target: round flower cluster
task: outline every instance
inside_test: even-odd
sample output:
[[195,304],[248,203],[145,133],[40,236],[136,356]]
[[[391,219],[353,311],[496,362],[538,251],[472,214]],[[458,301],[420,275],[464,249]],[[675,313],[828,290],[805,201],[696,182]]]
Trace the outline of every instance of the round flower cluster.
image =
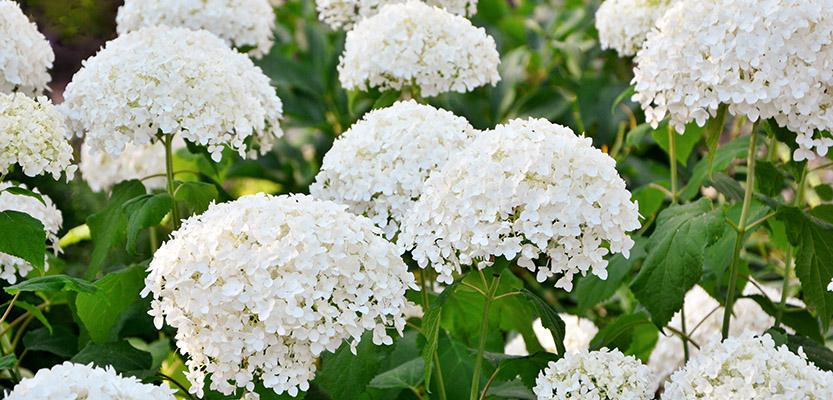
[[[537,281],[542,282],[556,274],[563,274],[554,286],[572,290],[573,274],[591,272],[604,280],[607,276],[605,255],[611,252],[628,255],[633,242],[626,232],[639,227],[637,207],[617,172],[612,158],[592,146],[590,138],[576,136],[570,129],[542,119],[511,120],[478,136],[471,144],[426,181],[421,197],[406,217],[399,241],[423,269],[430,263],[437,272],[439,282],[452,282],[452,273],[461,271],[461,265],[470,265],[477,260],[487,261],[493,256],[502,256],[510,260],[517,256],[517,264],[537,273]],[[547,259],[537,265],[533,260],[544,254]]]
[[[594,336],[598,333],[598,329],[592,321],[571,314],[561,313],[559,315],[565,323],[566,327],[564,341],[565,350],[569,353],[575,353],[587,350]],[[554,339],[550,331],[544,327],[540,318],[533,321],[533,331],[537,339],[546,352],[557,353]],[[505,347],[505,354],[522,356],[529,355],[522,335],[518,335],[508,342]]]
[[833,399],[833,373],[819,370],[816,366],[808,362],[801,348],[798,355],[791,352],[785,344],[777,348],[772,338],[768,334],[758,337],[751,331],[746,331],[739,336],[728,338],[721,343],[718,337],[704,346],[696,357],[690,359],[686,366],[672,375],[670,383],[666,385],[662,398],[674,400],[697,399],[731,399],[736,400],[769,399]]
[[[9,192],[5,189],[16,187],[27,189],[26,185],[21,184],[16,186],[6,182],[0,182],[0,211],[16,211],[25,213],[38,220],[44,225],[47,243],[51,245],[56,254],[60,251],[57,234],[61,227],[63,220],[61,213],[48,196],[41,194],[43,202],[34,197]],[[17,280],[16,272],[21,276],[25,276],[34,269],[30,263],[12,255],[0,252],[0,278],[14,284]],[[40,194],[36,187],[30,191]],[[44,267],[49,267],[47,262]]]
[[248,57],[228,48],[219,38],[208,32],[154,25],[129,33],[107,43],[99,53],[84,62],[84,67],[74,75],[64,94],[65,102],[60,105],[71,120],[74,131],[80,135],[85,131],[92,152],[104,151],[118,156],[128,142],[142,146],[156,138],[159,132],[170,135],[181,134],[186,140],[207,146],[216,162],[220,160],[223,145],[227,145],[245,156],[253,157],[270,149],[277,138],[283,134],[278,124],[283,107],[268,78]]
[[251,48],[250,54],[258,58],[269,52],[273,43],[273,35],[272,31],[275,26],[275,13],[268,0],[181,0],[177,1],[157,0],[127,0],[119,9],[116,19],[118,34],[124,34],[146,26],[163,25],[188,28],[194,30],[204,29],[217,35],[229,45],[239,48]]
[[[319,20],[329,24],[335,31],[343,27],[346,30],[351,30],[354,24],[362,19],[367,18],[378,13],[379,9],[384,5],[404,2],[406,0],[318,0],[316,8],[319,14]],[[429,5],[443,8],[447,11],[462,16],[469,16],[474,15],[477,11],[477,0],[424,0]]]
[[640,49],[648,34],[654,26],[657,19],[662,16],[671,5],[674,0],[605,0],[595,14],[595,25],[598,31],[600,44],[603,49],[614,49],[622,57],[634,55]]
[[721,103],[727,104],[730,114],[747,116],[751,120],[774,118],[779,125],[799,134],[797,142],[800,147],[793,156],[797,160],[815,157],[812,148],[824,156],[833,139],[813,139],[814,130],[833,128],[833,4],[833,0],[806,1],[802,0],[740,0],[728,2],[721,0],[682,0],[675,3],[660,19],[635,59],[635,100],[640,102],[647,119],[654,127],[669,113],[671,126],[683,133],[685,124],[693,120],[703,127],[710,114],[715,115]]
[[15,91],[19,91],[28,95],[36,95],[43,92],[51,78],[47,70],[52,67],[54,59],[54,53],[48,41],[38,30],[36,25],[25,16],[17,2],[9,0],[0,0],[0,93],[11,93]]
[[335,351],[345,338],[350,340],[354,352],[363,332],[372,328],[374,345],[392,344],[386,329],[392,326],[401,334],[405,324],[403,314],[408,304],[404,294],[407,288],[417,289],[413,276],[399,256],[396,247],[378,235],[382,233],[369,219],[348,213],[343,206],[301,195],[275,197],[256,193],[228,203],[211,205],[205,213],[189,218],[156,253],[150,265],[143,296],[153,293],[151,310],[157,329],[162,327],[163,319],[177,330],[177,348],[189,355],[187,376],[191,384],[191,391],[201,396],[206,374],[212,374],[211,388],[230,395],[237,386],[252,390],[255,380],[261,380],[265,387],[294,396],[301,390],[307,390],[314,375],[316,358],[324,351]]
[[412,100],[405,102],[398,102],[388,108],[371,111],[338,138],[324,157],[321,169],[310,189],[312,196],[347,205],[350,212],[368,217],[383,230],[388,239],[394,239],[405,216],[420,196],[424,183],[430,172],[441,168],[451,156],[462,150],[474,135],[475,131],[465,118],[456,116],[450,112],[419,104]]
[[105,368],[95,367],[92,363],[88,365],[78,364],[67,361],[62,364],[55,365],[50,369],[40,369],[33,378],[24,378],[5,399],[10,400],[42,399],[59,400],[94,399],[145,400],[176,400],[173,394],[177,391],[168,387],[142,383],[139,379],[132,377],[123,377],[109,365]]
[[376,15],[362,20],[347,34],[344,51],[338,67],[340,81],[344,88],[350,90],[366,90],[370,87],[378,87],[382,90],[407,88],[413,85],[419,87],[422,96],[430,97],[447,91],[465,92],[488,83],[495,85],[500,79],[498,71],[499,57],[494,39],[486,33],[484,29],[473,26],[468,19],[428,5],[417,0],[410,0],[405,3],[384,5]]
[[24,174],[31,177],[45,173],[51,173],[54,179],[58,179],[62,172],[66,172],[67,180],[72,179],[77,166],[71,165],[74,150],[66,138],[68,134],[64,117],[46,97],[40,96],[36,100],[19,94],[0,94],[0,176],[7,174],[12,166],[17,163],[22,167]]
[[654,392],[650,386],[651,380],[649,369],[633,356],[626,356],[618,350],[610,350],[603,348],[598,351],[574,353],[569,353],[557,361],[549,363],[536,380],[536,385],[533,390],[539,400],[546,400],[579,398],[589,400],[616,400],[620,399],[645,400],[653,398]]
[[[102,152],[94,153],[86,142],[81,145],[81,158],[78,166],[82,177],[94,192],[108,191],[116,184],[125,180],[140,179],[148,190],[166,188],[166,170],[165,149],[161,141],[156,142],[142,145],[126,144],[124,150],[117,156]],[[185,147],[186,145],[182,137],[176,136],[172,144],[172,151],[174,152]],[[142,179],[154,175],[160,176],[147,179]]]

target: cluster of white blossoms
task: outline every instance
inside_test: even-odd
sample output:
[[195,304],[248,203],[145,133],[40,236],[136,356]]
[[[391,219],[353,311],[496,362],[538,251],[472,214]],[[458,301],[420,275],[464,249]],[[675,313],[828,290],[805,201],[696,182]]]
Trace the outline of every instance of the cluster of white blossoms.
[[[562,275],[555,286],[571,291],[573,276],[578,273],[585,274],[589,271],[603,279],[607,276],[605,255],[612,252],[628,255],[633,242],[627,232],[639,227],[638,210],[616,169],[612,158],[592,146],[590,138],[576,136],[570,129],[542,119],[517,119],[482,133],[465,149],[447,162],[443,169],[429,176],[420,198],[408,214],[402,226],[399,242],[424,269],[430,263],[437,272],[439,281],[450,283],[455,272],[461,272],[461,266],[481,261],[478,266],[484,269],[491,257],[503,256],[510,261],[517,256],[517,265],[536,273],[539,283],[557,274]],[[536,265],[534,260],[543,254],[546,259]]]
[[71,164],[73,155],[73,148],[67,140],[68,133],[64,117],[46,97],[40,96],[36,100],[20,94],[0,94],[0,176],[7,174],[12,166],[19,163],[25,175],[32,177],[49,172],[55,179],[59,179],[62,172],[66,172],[67,179],[71,180],[77,167]]
[[441,169],[446,161],[465,147],[476,132],[466,119],[447,111],[419,104],[412,100],[405,102],[398,102],[388,108],[371,111],[338,138],[324,157],[321,169],[310,189],[310,193],[315,197],[347,205],[350,212],[368,217],[382,229],[388,239],[394,239],[405,216],[422,193],[423,185],[430,172]]
[[533,390],[539,400],[571,399],[576,398],[587,400],[645,400],[654,398],[654,391],[651,385],[651,376],[648,368],[633,356],[626,356],[618,350],[610,350],[603,348],[597,351],[573,353],[569,353],[557,361],[549,363],[536,380],[536,385]]
[[[82,177],[94,192],[108,191],[116,184],[123,181],[134,179],[141,179],[156,175],[160,176],[142,180],[145,187],[149,190],[166,188],[166,170],[165,149],[162,141],[140,145],[127,143],[119,156],[103,152],[93,153],[86,142],[81,145],[81,156],[78,167]],[[186,144],[180,136],[175,136],[172,145],[172,152],[185,148]]]
[[139,379],[132,377],[123,377],[109,365],[105,368],[90,365],[78,364],[67,361],[62,364],[58,364],[49,369],[41,369],[31,378],[24,378],[5,399],[10,400],[20,400],[39,399],[62,400],[88,399],[92,400],[105,399],[132,400],[175,400],[174,394],[176,390],[167,387],[141,383]]
[[605,0],[595,14],[595,25],[598,31],[600,44],[603,49],[614,49],[622,57],[634,55],[640,49],[648,34],[654,26],[657,19],[663,15],[675,0]]
[[269,0],[180,0],[176,1],[162,0],[128,0],[119,8],[116,20],[118,34],[124,34],[147,26],[162,25],[188,28],[194,30],[205,29],[223,39],[227,44],[239,48],[251,48],[250,54],[256,57],[261,57],[269,52],[273,43],[273,29],[275,25],[275,14]]
[[191,391],[201,396],[206,374],[212,374],[211,388],[230,395],[237,386],[252,390],[256,379],[279,394],[286,392],[293,397],[307,389],[314,375],[316,359],[323,351],[335,351],[345,338],[350,340],[353,352],[364,331],[372,329],[374,345],[393,343],[385,330],[391,326],[401,334],[405,324],[403,314],[408,305],[405,295],[406,288],[417,289],[413,276],[399,256],[395,246],[381,237],[381,232],[369,219],[345,212],[345,206],[303,195],[278,196],[255,194],[227,203],[212,205],[204,214],[189,218],[156,253],[150,265],[143,296],[153,293],[151,310],[157,329],[162,327],[163,319],[177,330],[176,338],[178,349],[189,355],[187,376],[191,384]]
[[37,26],[25,16],[17,2],[9,0],[0,0],[0,93],[10,93],[14,91],[19,91],[28,95],[37,95],[43,92],[51,78],[47,70],[52,67],[54,59],[54,53],[47,39],[38,31]]
[[[14,187],[29,189],[22,184],[16,186],[6,182],[0,182],[0,211],[16,211],[25,213],[38,220],[43,224],[46,235],[47,244],[51,246],[56,254],[60,251],[57,234],[61,227],[63,220],[62,214],[49,197],[42,194],[43,203],[37,198],[20,194],[15,194],[5,190]],[[12,255],[0,252],[0,278],[13,285],[17,280],[16,273],[23,277],[27,275],[34,267],[30,263]],[[40,194],[36,187],[30,191]],[[44,265],[48,269],[48,262]]]
[[182,135],[186,140],[207,146],[216,162],[222,157],[222,146],[227,145],[244,156],[253,157],[270,149],[277,138],[283,135],[278,122],[282,111],[282,104],[268,78],[247,56],[227,47],[219,38],[208,32],[154,25],[126,34],[110,42],[96,55],[85,61],[82,68],[67,86],[61,106],[71,121],[71,127],[79,136],[86,132],[86,140],[93,152],[102,151],[118,155],[128,143],[143,145],[152,141],[159,132],[170,135]]
[[721,103],[727,104],[729,114],[746,116],[751,120],[774,118],[778,124],[798,134],[797,142],[800,147],[793,155],[796,160],[815,158],[814,150],[824,156],[833,139],[813,138],[815,129],[825,130],[833,127],[833,6],[833,0],[806,1],[802,0],[679,0],[660,19],[635,59],[635,100],[640,102],[647,119],[654,127],[669,113],[671,126],[683,133],[685,124],[693,120],[702,127],[710,115],[715,115]]
[[[563,313],[558,314],[565,323],[565,331],[564,344],[566,352],[571,353],[575,353],[587,350],[594,336],[598,333],[598,329],[592,321],[574,315]],[[538,341],[545,351],[557,354],[557,350],[552,333],[544,327],[540,318],[533,321],[533,331]],[[522,335],[517,335],[505,345],[504,353],[510,355],[524,356],[529,354]]]
[[[407,0],[319,0],[316,7],[319,19],[329,25],[335,30],[342,28],[346,30],[350,30],[356,22],[374,15],[378,13],[380,8],[385,5],[405,2]],[[469,16],[474,15],[477,11],[477,0],[424,0],[429,5],[443,8],[447,11],[462,16]]]
[[422,96],[429,97],[450,91],[465,92],[488,83],[495,85],[500,79],[498,68],[500,60],[494,39],[486,33],[484,29],[473,26],[468,19],[428,5],[418,0],[410,0],[405,3],[384,5],[377,15],[361,20],[347,35],[344,52],[338,65],[339,77],[342,87],[349,90],[366,90],[371,87],[378,87],[382,90],[418,87]]
[[725,399],[742,400],[765,399],[811,399],[820,400],[833,398],[833,373],[820,370],[806,359],[802,350],[796,355],[789,350],[785,344],[777,348],[772,338],[768,334],[758,337],[751,331],[746,331],[739,336],[729,338],[721,342],[718,337],[704,346],[696,357],[690,359],[686,366],[672,375],[670,383],[666,385],[662,399],[675,400],[700,399],[711,400]]

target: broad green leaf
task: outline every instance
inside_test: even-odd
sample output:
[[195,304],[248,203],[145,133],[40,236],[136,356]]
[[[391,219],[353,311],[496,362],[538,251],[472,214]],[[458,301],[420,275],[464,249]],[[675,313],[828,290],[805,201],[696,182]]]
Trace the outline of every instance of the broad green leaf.
[[373,378],[368,386],[380,389],[402,389],[415,388],[424,381],[424,361],[420,356],[399,366],[391,370],[382,373]]
[[[723,290],[724,277],[728,277],[728,270],[732,261],[735,241],[737,237],[737,233],[733,227],[728,224],[724,224],[723,229],[715,243],[707,248],[704,260],[704,272],[700,284],[716,298],[725,298],[725,293],[716,296],[717,290]],[[752,200],[747,221],[755,221],[767,214],[768,208],[757,200]],[[737,225],[740,219],[743,204],[739,202],[735,204],[726,211],[725,216]],[[746,232],[745,238],[747,238],[762,225],[758,226]],[[738,280],[739,290],[742,290],[746,280]],[[745,264],[744,260],[740,260],[742,269]]]
[[706,141],[709,151],[708,155],[709,175],[711,175],[714,160],[719,141],[723,131],[725,123],[727,104],[723,103],[718,107],[717,115],[709,119],[706,125]]
[[390,354],[393,350],[393,346],[382,345],[378,346],[374,345],[372,339],[372,332],[368,331],[364,333],[361,341],[357,347],[355,356],[350,349],[350,344],[346,341],[338,348],[334,354],[327,352],[323,353],[320,358],[321,368],[316,374],[316,382],[334,399],[352,399],[364,392],[367,386],[376,375],[382,363]]
[[[791,306],[788,301],[787,308],[783,313],[782,318],[783,324],[791,328],[797,333],[819,342],[825,342],[819,330],[818,323],[815,317],[807,309]],[[768,314],[772,316],[777,316],[780,299],[770,299],[765,296],[758,294],[745,296],[755,301]]]
[[498,382],[492,384],[487,392],[487,396],[494,396],[498,398],[514,399],[519,400],[536,400],[537,396],[533,393],[531,389],[524,385],[522,381],[518,380],[514,380],[509,382],[497,383]]
[[[444,331],[440,340],[437,353],[441,367],[447,396],[448,399],[464,399],[468,398],[471,390],[476,354],[475,349],[471,349],[461,342],[455,340]],[[489,377],[485,375],[484,370],[481,369],[481,375],[479,380],[479,384],[481,391]]]
[[373,103],[372,109],[376,109],[389,107],[391,105],[399,99],[401,94],[400,90],[395,90],[391,89],[386,91],[382,93],[378,99]]
[[820,184],[812,188],[815,189],[814,190],[821,200],[825,201],[829,201],[833,200],[833,187],[829,184]]
[[622,254],[617,254],[610,258],[607,268],[608,277],[604,281],[595,275],[589,274],[579,280],[574,291],[575,296],[578,300],[577,313],[581,314],[588,310],[597,304],[610,298],[619,288],[629,275],[635,263],[643,259],[646,255],[645,249],[646,239],[642,236],[633,238],[635,243],[633,247],[630,251],[630,258],[626,259]]
[[622,352],[626,355],[633,355],[644,363],[648,362],[650,355],[655,347],[659,337],[659,329],[654,325],[650,323],[646,324],[640,324],[634,326],[631,336],[631,343],[629,347]]
[[0,189],[0,193],[7,192],[16,195],[21,195],[31,197],[36,199],[40,201],[43,205],[47,205],[46,204],[41,194],[35,192],[21,187],[15,186],[11,186],[5,189],[1,190]]
[[760,160],[756,162],[755,173],[755,185],[760,193],[766,196],[772,197],[776,196],[780,193],[784,183],[785,178],[783,173],[779,170],[770,162]]
[[706,184],[708,186],[712,186],[719,192],[723,194],[728,198],[736,202],[740,202],[743,201],[745,194],[744,188],[733,178],[722,172],[718,172],[713,174]]
[[47,328],[49,332],[52,332],[52,326],[46,318],[41,310],[35,306],[26,302],[22,301],[15,302],[15,306],[22,308],[27,311],[32,315]]
[[787,345],[790,350],[798,355],[798,349],[801,348],[809,361],[819,368],[826,371],[833,371],[833,350],[830,349],[816,342],[811,339],[795,335],[788,335]]
[[108,274],[93,284],[107,297],[105,298],[82,293],[77,296],[75,302],[77,313],[87,330],[92,340],[98,343],[107,343],[112,328],[120,313],[132,305],[139,297],[139,293],[144,287],[145,270],[147,266],[137,265],[132,267]]
[[13,368],[17,362],[17,360],[14,354],[8,354],[8,355],[1,357],[0,358],[0,370],[7,370]]
[[616,97],[611,106],[611,114],[615,114],[616,106],[624,100],[624,99],[629,98],[635,93],[635,86],[631,85],[626,88],[623,92]]
[[639,273],[630,286],[635,296],[649,311],[655,324],[659,327],[665,326],[682,306],[685,294],[701,277],[705,248],[713,243],[723,228],[723,214],[721,210],[712,210],[712,202],[706,198],[702,198],[696,202],[684,205],[673,205],[662,211],[658,216],[655,230],[646,246],[648,254]]
[[518,357],[508,357],[500,360],[498,366],[499,370],[496,379],[499,380],[509,381],[514,379],[519,376],[523,383],[529,387],[534,387],[536,379],[540,372],[552,361],[556,361],[562,357],[551,353],[542,351],[528,356]]
[[0,211],[0,253],[4,253],[18,257],[36,267],[40,270],[44,270],[45,260],[45,251],[46,235],[43,224],[37,219],[25,213],[11,210]]
[[111,248],[117,248],[126,238],[127,216],[122,209],[122,205],[131,199],[146,194],[146,188],[137,180],[132,180],[115,184],[108,205],[101,211],[88,217],[87,221],[90,231],[91,238],[95,246],[91,256],[90,263],[85,274],[86,279],[94,279],[100,272]]
[[126,234],[127,241],[126,248],[128,252],[133,255],[137,255],[136,250],[136,241],[140,233],[144,229],[158,225],[170,210],[172,205],[171,196],[167,193],[162,193],[158,194],[147,194],[136,197],[124,203],[122,207],[123,211],[127,217]]
[[51,334],[47,328],[40,328],[27,332],[23,339],[23,343],[27,351],[45,351],[68,359],[77,353],[78,339],[70,330],[62,326],[56,326]]
[[[695,123],[690,123],[686,125],[684,134],[680,135],[675,131],[671,133],[675,138],[676,160],[684,166],[687,166],[687,161],[693,150],[695,145],[699,142],[703,135],[705,127],[700,127]],[[667,154],[670,152],[668,128],[664,129],[659,128],[651,132],[652,136],[657,143]]]
[[[798,147],[796,140],[797,134],[783,127],[779,126],[777,122],[773,119],[768,120],[764,121],[763,125],[768,135],[773,136],[779,141],[786,144],[790,149],[792,154]],[[791,156],[785,166],[787,171],[789,171],[793,176],[795,181],[797,182],[801,181],[806,170],[807,161],[795,162]]]
[[639,147],[643,140],[649,132],[654,131],[649,123],[643,123],[638,125],[629,131],[626,135],[626,143],[628,146]]
[[624,314],[619,316],[606,326],[598,331],[598,332],[590,342],[589,349],[593,351],[606,347],[611,349],[615,348],[625,353],[631,347],[633,334],[636,327],[643,324],[651,324],[650,318],[643,312],[639,312],[634,314]]
[[193,214],[201,214],[207,210],[212,201],[217,200],[219,194],[217,188],[212,184],[201,182],[183,182],[177,189],[175,193],[176,201],[184,201]]
[[424,362],[424,369],[425,386],[430,388],[430,378],[433,366],[432,361],[438,345],[440,326],[440,321],[443,307],[455,290],[463,278],[458,278],[444,289],[442,293],[431,304],[425,312],[423,317],[421,329],[426,339],[426,343],[423,349],[422,355]]
[[[719,147],[715,153],[712,168],[712,172],[725,171],[736,158],[747,156],[748,151],[750,136],[743,136],[732,140]],[[688,181],[686,187],[681,196],[681,200],[690,200],[698,194],[702,183],[710,174],[709,167],[709,161],[706,159],[701,159],[695,166],[690,179]]]
[[89,364],[91,361],[95,366],[104,367],[110,365],[118,372],[125,375],[135,376],[141,380],[155,373],[156,372],[149,369],[152,367],[152,354],[135,348],[126,341],[119,341],[121,342],[99,344],[94,342],[90,342],[69,361],[82,364]]
[[632,192],[632,199],[638,203],[639,213],[642,218],[646,218],[656,213],[661,207],[666,197],[664,192],[654,187],[646,185]]
[[532,292],[524,288],[520,292],[527,301],[534,305],[541,320],[543,326],[549,330],[553,337],[558,354],[565,354],[564,340],[565,334],[565,323],[554,309],[545,301]]
[[57,291],[85,293],[98,293],[98,288],[88,281],[63,275],[55,275],[51,276],[36,277],[8,287],[4,288],[6,292],[13,295],[18,292],[57,292]]

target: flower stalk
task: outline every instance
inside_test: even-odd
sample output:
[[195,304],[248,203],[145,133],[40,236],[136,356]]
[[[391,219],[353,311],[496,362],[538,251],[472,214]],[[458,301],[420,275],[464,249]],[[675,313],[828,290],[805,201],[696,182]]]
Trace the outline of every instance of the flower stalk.
[[480,336],[473,375],[470,400],[477,400],[479,392],[479,381],[482,365],[484,351],[489,322],[489,316],[492,303],[495,301],[496,295],[500,280],[500,274],[495,274],[486,296],[484,305],[483,318],[481,324]]

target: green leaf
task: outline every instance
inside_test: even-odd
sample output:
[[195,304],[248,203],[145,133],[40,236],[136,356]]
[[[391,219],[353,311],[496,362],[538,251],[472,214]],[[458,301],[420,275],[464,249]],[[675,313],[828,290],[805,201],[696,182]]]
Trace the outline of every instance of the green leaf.
[[147,266],[137,265],[132,267],[111,273],[94,283],[106,297],[80,293],[76,298],[75,303],[78,316],[88,331],[91,339],[98,343],[107,342],[111,331],[120,313],[137,301],[140,292],[144,287],[145,270]]
[[387,90],[381,94],[379,98],[373,103],[372,109],[376,109],[388,107],[394,103],[400,98],[401,92],[398,90]]
[[647,363],[651,354],[657,343],[659,338],[659,329],[654,325],[650,323],[646,324],[635,325],[631,335],[631,343],[628,349],[622,351],[626,355],[633,355],[644,363]]
[[41,194],[35,192],[21,187],[11,186],[5,189],[1,190],[0,189],[0,193],[7,192],[16,195],[21,195],[25,196],[32,197],[38,200],[44,205],[47,205],[43,198]]
[[624,314],[619,316],[606,326],[598,331],[590,343],[589,348],[592,351],[598,350],[604,347],[611,349],[615,348],[626,353],[631,346],[635,328],[640,325],[652,323],[644,312],[639,312],[634,314]]
[[52,327],[50,323],[46,318],[40,309],[35,306],[30,304],[23,301],[15,301],[15,306],[22,308],[30,313],[39,321],[52,333]]
[[565,354],[564,340],[565,334],[565,323],[554,309],[545,301],[532,292],[524,288],[521,293],[530,303],[534,305],[541,320],[543,326],[549,330],[553,337],[558,354]]
[[798,349],[801,348],[809,361],[819,368],[826,371],[833,371],[833,350],[830,349],[816,342],[811,339],[795,335],[788,335],[787,345],[790,350],[798,355]]
[[595,275],[589,274],[579,280],[574,291],[575,295],[578,300],[577,313],[581,314],[588,310],[597,304],[610,298],[619,288],[632,269],[635,263],[644,258],[646,254],[645,249],[646,241],[644,237],[634,237],[635,244],[631,250],[630,258],[626,259],[622,254],[617,254],[610,258],[607,269],[608,275],[607,279],[603,280]]
[[615,98],[611,106],[611,114],[615,113],[616,106],[620,103],[625,99],[631,97],[635,92],[635,86],[632,85],[627,87],[624,91]]
[[629,131],[626,136],[626,143],[628,146],[639,147],[643,140],[649,132],[653,131],[651,125],[647,123],[643,123],[638,125]]
[[[808,310],[787,304],[787,309],[783,312],[782,321],[785,325],[791,328],[797,333],[819,342],[824,342],[823,337],[819,331],[818,323],[816,319]],[[777,316],[778,308],[779,304],[777,304],[765,296],[756,294],[754,295],[744,296],[755,301],[768,314],[772,316]],[[781,299],[774,299],[777,303]]]
[[24,345],[27,351],[45,351],[68,359],[77,353],[78,339],[70,330],[62,326],[56,326],[52,334],[47,328],[40,328],[27,332],[23,339]]
[[535,394],[520,380],[514,380],[512,381],[492,385],[487,392],[487,396],[494,396],[500,398],[523,400],[536,400],[537,398]]
[[0,358],[0,370],[6,370],[14,368],[14,367],[17,362],[17,360],[14,354],[8,354],[8,355],[1,357]]
[[[732,140],[719,147],[715,153],[712,168],[712,172],[717,171],[725,171],[736,158],[747,156],[748,151],[750,136],[743,136]],[[690,200],[696,196],[699,192],[702,182],[711,174],[709,168],[709,161],[706,159],[701,159],[695,166],[690,179],[688,181],[686,187],[681,196],[681,200]]]
[[4,288],[6,292],[13,295],[19,292],[60,292],[97,293],[98,288],[91,283],[87,281],[63,275],[54,275],[52,276],[37,277],[25,281],[15,285],[9,286]]
[[25,213],[11,210],[0,211],[0,253],[4,253],[21,258],[41,270],[44,270],[45,264],[45,251],[46,235],[43,224],[37,219]]
[[665,199],[665,193],[657,188],[646,185],[632,192],[632,199],[638,203],[640,217],[646,218],[656,213],[661,207]]
[[216,201],[219,195],[217,188],[212,184],[201,182],[184,182],[175,190],[176,201],[185,201],[190,211],[194,214],[201,214],[207,210],[212,201]]
[[728,198],[736,202],[742,202],[745,195],[744,189],[736,180],[721,172],[718,172],[713,174],[713,175],[707,183],[708,186],[712,186],[719,192],[723,194]]
[[[695,123],[690,123],[686,126],[684,134],[680,135],[676,132],[672,132],[675,138],[676,156],[677,161],[686,167],[687,161],[693,150],[695,145],[699,142],[703,135],[705,127],[700,127]],[[668,128],[664,129],[659,128],[651,132],[652,136],[657,143],[667,154],[670,153],[669,138]]]
[[429,306],[423,317],[421,329],[426,339],[426,343],[423,349],[422,355],[424,362],[424,372],[425,386],[430,388],[430,378],[433,366],[432,362],[438,346],[440,323],[442,308],[456,289],[463,278],[458,278],[444,289],[442,293]]
[[129,200],[146,194],[146,188],[137,180],[130,180],[118,184],[113,188],[109,203],[103,210],[86,218],[94,246],[89,265],[84,277],[89,280],[94,279],[100,272],[111,248],[117,248],[126,238],[127,217],[121,206]]
[[153,360],[152,355],[147,352],[139,350],[132,346],[126,341],[119,341],[121,342],[100,344],[94,342],[90,342],[77,354],[69,361],[82,364],[88,364],[92,362],[95,366],[104,367],[110,365],[118,372],[124,375],[136,376],[137,378],[142,379],[154,374],[155,371],[150,370]]
[[[471,389],[476,355],[474,351],[462,343],[453,339],[448,333],[444,332],[440,340],[437,353],[444,379],[444,384],[448,399],[465,399],[469,397]],[[481,369],[481,376],[479,380],[479,385],[482,390],[488,378]]]
[[833,187],[829,184],[820,184],[812,188],[815,189],[814,190],[821,200],[825,201],[829,201],[833,200]]
[[712,210],[712,202],[705,197],[695,202],[685,205],[673,205],[662,211],[657,218],[657,225],[646,246],[648,254],[639,273],[630,286],[635,296],[649,311],[655,324],[659,327],[665,326],[682,306],[685,294],[701,277],[705,248],[714,242],[723,228],[723,214],[721,210]]
[[556,361],[562,357],[558,355],[543,351],[528,356],[520,357],[508,357],[501,360],[498,365],[499,370],[496,379],[499,380],[512,380],[519,376],[523,383],[529,387],[534,387],[536,379],[540,372],[552,361]]
[[380,374],[373,378],[368,386],[380,389],[402,389],[415,388],[423,382],[424,378],[424,361],[420,356],[395,368]]
[[[764,127],[768,134],[768,135],[773,136],[779,141],[788,145],[792,154],[798,147],[796,140],[798,134],[778,125],[774,119],[770,119],[763,122]],[[795,181],[798,182],[802,180],[806,169],[807,161],[796,162],[790,157],[789,161],[785,165],[787,170],[793,175]]]
[[756,162],[755,173],[755,183],[758,190],[761,194],[771,197],[777,196],[780,192],[783,186],[785,177],[783,173],[775,167],[772,163],[763,160]]
[[126,233],[127,241],[126,250],[133,255],[137,255],[136,250],[136,241],[140,233],[144,229],[158,225],[170,210],[172,205],[171,196],[167,193],[161,193],[159,194],[147,194],[136,197],[124,203],[122,206],[123,211],[127,217]]
[[716,116],[709,119],[706,125],[706,141],[709,151],[708,155],[709,175],[712,175],[712,168],[718,145],[725,123],[727,104],[723,103],[719,107]]
[[328,353],[323,353],[320,358],[321,364],[321,369],[316,375],[315,381],[334,399],[354,399],[364,392],[367,386],[379,370],[382,363],[390,354],[393,350],[393,346],[377,346],[372,343],[372,332],[368,331],[363,334],[361,342],[357,345],[356,356],[351,352],[349,343],[345,340],[334,354]]

